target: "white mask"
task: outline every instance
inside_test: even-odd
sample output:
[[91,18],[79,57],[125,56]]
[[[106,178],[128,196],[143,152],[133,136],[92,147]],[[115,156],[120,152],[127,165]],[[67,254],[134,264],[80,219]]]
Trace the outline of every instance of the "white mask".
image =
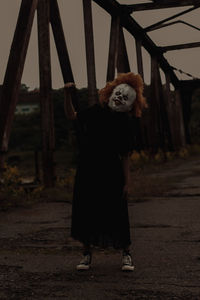
[[109,99],[108,106],[113,110],[117,112],[128,112],[132,109],[134,101],[135,101],[136,97],[136,91],[129,85],[124,83],[119,85],[114,88],[112,93]]

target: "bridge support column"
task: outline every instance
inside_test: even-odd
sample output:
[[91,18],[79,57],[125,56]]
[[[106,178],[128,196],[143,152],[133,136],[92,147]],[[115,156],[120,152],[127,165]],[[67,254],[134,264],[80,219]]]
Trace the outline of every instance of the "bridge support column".
[[115,76],[115,71],[117,64],[118,53],[119,45],[119,34],[120,22],[120,18],[116,16],[112,16],[110,34],[110,38],[109,51],[108,60],[107,73],[107,77],[106,81],[108,82],[113,80]]
[[51,69],[50,48],[49,25],[50,11],[49,0],[39,0],[38,5],[37,13],[38,17],[38,40],[39,52],[40,86],[40,92],[41,114],[41,121],[42,135],[43,151],[42,155],[43,165],[43,179],[45,187],[50,187],[54,186],[55,176],[54,152],[55,146],[54,128],[53,105],[51,94],[52,85],[51,80]]
[[143,62],[142,55],[142,51],[141,46],[142,48],[141,40],[135,40],[136,47],[137,63],[138,72],[144,80]]
[[118,45],[117,62],[117,72],[120,73],[125,73],[130,72],[130,68],[128,56],[125,40],[123,30],[123,29],[120,25],[119,30],[119,38]]
[[29,41],[36,7],[37,7],[37,0],[22,0],[18,18],[13,40],[8,61],[7,67],[2,88],[0,100],[0,157],[0,168],[2,168],[5,160],[5,155],[7,151],[9,140],[11,128],[13,120],[18,97],[25,60]]
[[183,119],[181,103],[180,98],[180,93],[178,89],[175,90],[173,94],[171,90],[170,89],[170,83],[171,83],[169,74],[165,72],[166,80],[165,101],[169,123],[169,125],[171,137],[172,150],[174,150],[178,149],[182,146],[185,146],[185,133]]
[[88,87],[89,92],[88,96],[89,98],[89,104],[91,105],[97,102],[97,92],[96,83],[95,62],[94,45],[93,28],[92,13],[91,0],[83,0],[83,7],[84,19],[85,37],[86,53],[87,67]]

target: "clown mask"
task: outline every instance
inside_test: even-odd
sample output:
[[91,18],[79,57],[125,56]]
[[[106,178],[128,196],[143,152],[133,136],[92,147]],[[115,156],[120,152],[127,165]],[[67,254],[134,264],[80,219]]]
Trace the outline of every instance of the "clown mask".
[[108,106],[113,110],[117,112],[127,112],[131,111],[134,102],[136,98],[136,91],[129,85],[125,83],[121,84],[120,84],[114,88],[112,93],[109,99]]

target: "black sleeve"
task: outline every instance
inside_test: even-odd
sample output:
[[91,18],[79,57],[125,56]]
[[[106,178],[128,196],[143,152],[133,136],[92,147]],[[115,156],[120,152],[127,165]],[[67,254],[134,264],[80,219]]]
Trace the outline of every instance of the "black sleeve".
[[130,153],[134,150],[135,138],[134,122],[132,119],[128,119],[127,117],[127,119],[124,123],[123,129],[121,132],[121,136],[120,140],[119,151],[120,155],[126,155]]
[[77,112],[77,118],[78,122],[80,122],[82,124],[86,123],[93,118],[94,115],[98,108],[98,106],[96,105],[92,105],[94,106],[91,106],[87,108]]

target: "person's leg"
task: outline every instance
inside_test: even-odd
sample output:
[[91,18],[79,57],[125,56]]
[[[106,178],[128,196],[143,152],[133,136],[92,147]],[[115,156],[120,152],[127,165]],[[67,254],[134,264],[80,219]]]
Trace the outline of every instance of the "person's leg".
[[91,262],[92,258],[92,252],[90,244],[86,243],[88,244],[83,244],[83,257],[80,262],[77,266],[77,270],[88,270],[90,267]]
[[130,246],[126,246],[124,247],[123,248],[123,254],[130,254]]
[[83,254],[84,256],[89,254],[90,256],[92,252],[91,248],[91,245],[88,243],[84,243],[83,246]]
[[122,271],[133,271],[134,269],[134,267],[132,259],[130,252],[130,248],[129,246],[125,246],[124,248],[123,246],[122,255]]

